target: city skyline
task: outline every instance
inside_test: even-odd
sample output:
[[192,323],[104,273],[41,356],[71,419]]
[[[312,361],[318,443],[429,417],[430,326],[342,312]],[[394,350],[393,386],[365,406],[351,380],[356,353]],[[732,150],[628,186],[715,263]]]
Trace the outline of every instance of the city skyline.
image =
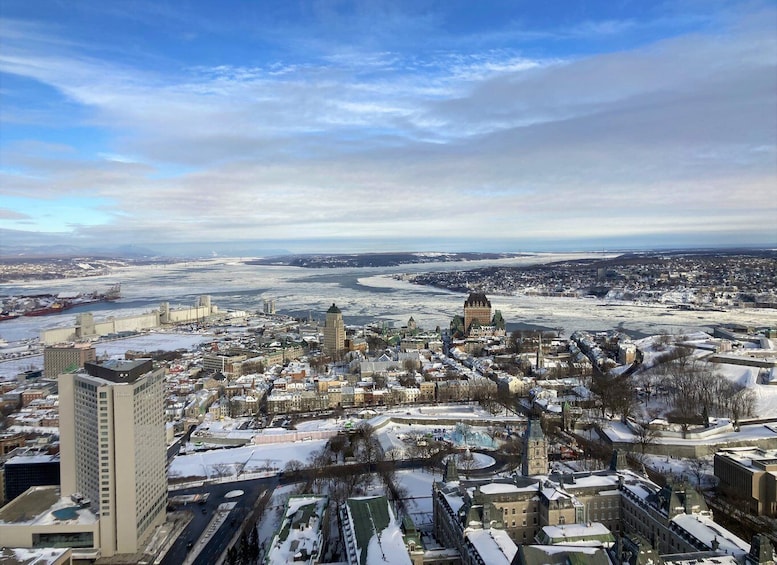
[[650,3],[569,2],[548,9],[539,3],[488,2],[475,7],[465,2],[247,2],[174,4],[82,2],[71,4],[5,2],[1,13],[0,89],[0,246],[4,248],[67,245],[85,248],[135,246],[159,252],[234,253],[412,250],[492,250],[497,251],[777,245],[775,187],[777,183],[777,10],[772,2]]

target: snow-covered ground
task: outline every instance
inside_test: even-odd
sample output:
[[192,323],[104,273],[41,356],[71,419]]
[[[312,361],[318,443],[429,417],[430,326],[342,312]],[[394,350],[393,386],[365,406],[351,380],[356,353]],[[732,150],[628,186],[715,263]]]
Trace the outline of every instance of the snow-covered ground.
[[319,450],[326,444],[326,440],[312,440],[290,443],[256,445],[234,448],[219,449],[176,456],[171,463],[168,474],[171,479],[213,479],[236,480],[257,476],[267,476],[276,474],[283,469],[289,461],[296,460],[305,464],[312,453]]
[[[733,383],[750,388],[754,395],[754,416],[760,418],[772,418],[777,417],[777,385],[764,384],[759,377],[764,369],[728,363],[715,363],[712,367],[712,371],[722,376]],[[656,364],[661,356],[667,354],[672,347],[662,343],[666,336],[657,335],[635,341],[636,345],[643,354],[643,367],[648,368]],[[712,354],[712,345],[715,341],[708,333],[698,331],[685,334],[682,343],[695,348],[692,354],[694,359],[704,360]],[[737,353],[741,357],[752,351],[758,351],[768,358],[777,360],[777,349],[765,350],[757,349],[753,346]],[[773,340],[766,340],[767,344],[774,346]],[[736,358],[737,354],[730,357]]]
[[[326,443],[327,439],[318,439],[289,442],[287,436],[293,435],[294,430],[276,429],[254,430],[237,430],[246,419],[227,419],[219,421],[206,420],[198,429],[214,436],[231,438],[242,437],[254,443],[241,447],[188,452],[175,457],[170,465],[169,474],[170,479],[204,480],[208,479],[235,480],[257,475],[270,475],[282,470],[292,459],[307,465],[312,454],[320,450]],[[432,437],[444,438],[455,434],[455,426],[415,424],[410,421],[424,413],[430,417],[430,410],[441,417],[454,418],[466,418],[468,436],[472,448],[484,447],[476,440],[481,437],[488,437],[488,424],[483,420],[488,413],[476,406],[464,405],[443,405],[435,407],[415,408],[389,411],[385,414],[366,421],[375,427],[375,434],[385,453],[395,450],[391,456],[400,459],[410,457],[408,448],[417,438]],[[307,432],[318,431],[336,432],[344,429],[347,423],[355,420],[330,418],[301,422],[297,427],[297,431]],[[480,469],[493,464],[493,459],[485,455],[473,453],[474,460],[470,469]],[[207,443],[207,439],[195,432],[192,441]]]
[[692,484],[704,487],[712,485],[715,480],[713,468],[713,456],[708,456],[698,459],[674,458],[669,456],[647,455],[644,458],[644,465],[660,473],[668,478],[681,479],[685,479]]

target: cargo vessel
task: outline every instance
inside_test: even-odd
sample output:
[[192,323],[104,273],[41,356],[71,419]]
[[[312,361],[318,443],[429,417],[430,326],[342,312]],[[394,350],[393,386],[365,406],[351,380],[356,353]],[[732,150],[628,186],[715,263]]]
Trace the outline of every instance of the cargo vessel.
[[3,305],[4,309],[0,317],[0,321],[13,319],[23,316],[42,316],[60,313],[75,307],[88,304],[117,300],[121,297],[121,291],[120,284],[118,283],[109,288],[106,292],[76,293],[78,294],[61,293],[57,295],[50,294],[10,297],[4,301],[11,307],[5,310],[6,304]]

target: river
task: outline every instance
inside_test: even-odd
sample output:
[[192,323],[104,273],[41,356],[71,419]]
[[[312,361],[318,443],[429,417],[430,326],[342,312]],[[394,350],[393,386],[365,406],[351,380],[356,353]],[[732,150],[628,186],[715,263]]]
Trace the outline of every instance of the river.
[[[106,290],[112,283],[122,283],[122,298],[114,303],[98,303],[78,307],[61,314],[0,322],[0,337],[9,342],[37,337],[42,329],[74,324],[76,312],[89,310],[99,319],[109,316],[131,315],[157,308],[163,300],[174,306],[193,305],[199,295],[208,294],[220,309],[261,310],[264,299],[274,299],[279,313],[323,320],[326,309],[334,302],[342,311],[346,324],[358,325],[377,320],[404,326],[411,315],[422,328],[447,327],[454,314],[463,312],[464,294],[411,284],[391,276],[400,273],[471,269],[495,265],[526,265],[601,255],[582,254],[540,254],[500,260],[416,264],[393,267],[317,269],[281,266],[249,265],[236,258],[117,268],[106,276],[0,285],[0,294],[8,295]],[[618,328],[637,337],[661,332],[684,333],[698,330],[709,331],[716,325],[733,322],[754,326],[777,325],[777,310],[745,309],[725,312],[672,310],[663,305],[651,305],[583,298],[559,298],[517,295],[505,296],[489,294],[493,308],[501,310],[509,329],[524,327],[558,328],[566,335],[577,329],[597,331]]]

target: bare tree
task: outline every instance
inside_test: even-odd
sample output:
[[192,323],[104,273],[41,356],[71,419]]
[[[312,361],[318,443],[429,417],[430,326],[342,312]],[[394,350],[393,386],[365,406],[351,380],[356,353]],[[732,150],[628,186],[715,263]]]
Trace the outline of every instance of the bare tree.
[[752,389],[746,388],[741,385],[733,385],[731,390],[737,390],[730,396],[731,410],[731,416],[736,425],[742,417],[752,415],[756,399],[755,394]]
[[284,468],[284,472],[290,473],[294,473],[298,472],[304,468],[304,466],[302,462],[296,459],[291,459],[285,464]]
[[642,422],[637,425],[637,429],[635,430],[636,440],[635,444],[639,449],[637,456],[640,462],[643,463],[647,452],[649,451],[651,446],[655,444],[659,434],[657,430],[650,428],[647,422]]
[[688,466],[689,471],[694,478],[695,476],[697,487],[701,488],[703,484],[704,479],[709,466],[707,461],[701,458],[690,459]]
[[228,463],[217,463],[212,466],[213,474],[215,477],[220,478],[226,477],[235,474],[235,470],[232,464]]

